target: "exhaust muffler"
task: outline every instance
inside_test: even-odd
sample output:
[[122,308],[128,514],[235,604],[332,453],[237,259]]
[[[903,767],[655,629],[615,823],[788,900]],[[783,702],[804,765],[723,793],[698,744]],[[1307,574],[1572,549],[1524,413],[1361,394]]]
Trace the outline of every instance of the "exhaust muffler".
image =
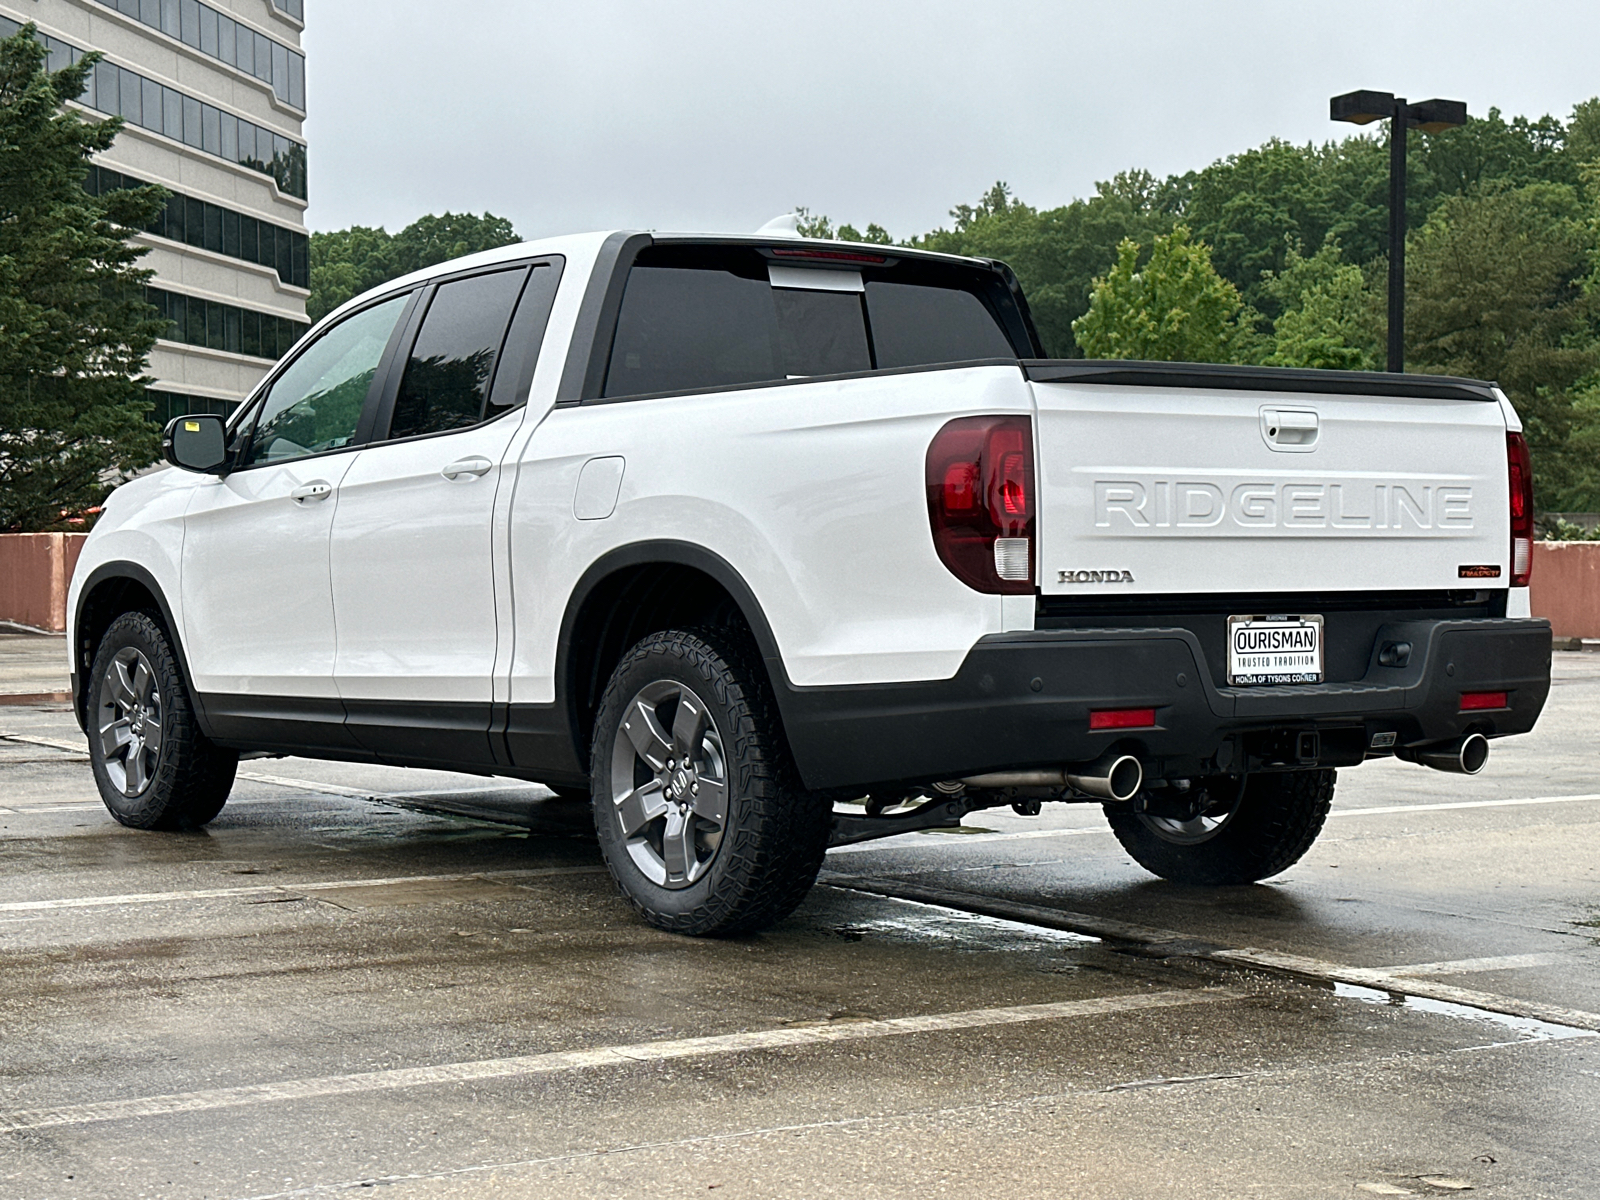
[[1487,763],[1490,750],[1488,739],[1479,733],[1472,733],[1451,741],[1410,749],[1407,756],[1417,763],[1443,772],[1468,775],[1477,775]]
[[971,788],[992,789],[1015,787],[1070,787],[1085,794],[1112,801],[1125,802],[1132,799],[1143,785],[1143,769],[1138,759],[1128,754],[1109,754],[1092,763],[1073,767],[996,772],[965,778],[961,782]]

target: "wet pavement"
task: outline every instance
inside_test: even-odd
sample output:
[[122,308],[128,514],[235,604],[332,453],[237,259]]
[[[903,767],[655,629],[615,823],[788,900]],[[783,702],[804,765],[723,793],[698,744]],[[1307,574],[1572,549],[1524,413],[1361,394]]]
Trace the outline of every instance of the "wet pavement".
[[[832,851],[821,884],[796,914],[766,935],[726,941],[690,941],[644,927],[616,897],[580,810],[516,781],[286,759],[245,762],[228,808],[204,832],[142,834],[114,825],[97,799],[79,732],[61,703],[0,703],[0,1198],[333,1196],[379,1189],[394,1197],[1007,1195],[1088,1198],[1479,1194],[1494,1197],[1593,1197],[1600,1172],[1600,1005],[1600,653],[1565,653],[1539,730],[1497,746],[1485,775],[1467,780],[1390,762],[1343,772],[1329,828],[1302,863],[1264,886],[1204,891],[1152,880],[1126,859],[1095,808],[1052,805],[1038,819],[978,812],[961,833],[919,833]],[[47,696],[63,687],[59,639],[0,637],[0,691]]]

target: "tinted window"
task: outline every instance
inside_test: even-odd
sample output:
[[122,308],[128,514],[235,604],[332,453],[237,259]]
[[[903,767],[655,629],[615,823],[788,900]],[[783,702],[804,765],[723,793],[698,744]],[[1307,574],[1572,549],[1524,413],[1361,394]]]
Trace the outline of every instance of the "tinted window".
[[474,424],[482,419],[494,370],[512,310],[527,274],[524,268],[462,279],[438,287],[412,350],[394,406],[389,437],[398,438],[445,431]]
[[1016,357],[1016,350],[982,301],[971,292],[950,288],[882,282],[867,283],[866,300],[878,368],[895,368],[975,359]]
[[331,329],[306,348],[271,386],[256,426],[246,464],[284,460],[347,446],[352,440],[379,363],[408,298],[402,295],[353,315]]
[[786,376],[804,376],[871,370],[872,364],[862,310],[860,293],[773,288],[771,295],[777,311],[782,368]]
[[718,387],[783,378],[776,352],[777,332],[772,290],[765,277],[749,278],[728,271],[636,266],[630,273],[620,313],[604,393],[608,396]]

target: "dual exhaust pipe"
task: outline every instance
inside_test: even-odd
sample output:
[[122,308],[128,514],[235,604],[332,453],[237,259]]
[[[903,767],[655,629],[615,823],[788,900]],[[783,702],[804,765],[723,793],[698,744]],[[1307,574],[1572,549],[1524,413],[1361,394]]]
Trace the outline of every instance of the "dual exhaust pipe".
[[[1072,788],[1079,793],[1114,802],[1125,802],[1135,798],[1143,784],[1143,768],[1138,759],[1130,754],[1109,753],[1092,763],[1071,767],[994,772],[963,778],[960,782],[968,787],[980,789],[1000,789],[1014,787]],[[1401,757],[1439,771],[1470,776],[1480,773],[1487,763],[1490,751],[1489,740],[1480,733],[1471,733],[1450,741],[1400,751]]]
[[1143,767],[1133,755],[1110,753],[1089,764],[1070,767],[996,772],[964,778],[960,782],[969,787],[981,789],[999,789],[1013,787],[1039,787],[1056,788],[1068,786],[1081,793],[1110,801],[1125,802],[1136,796],[1143,784]]

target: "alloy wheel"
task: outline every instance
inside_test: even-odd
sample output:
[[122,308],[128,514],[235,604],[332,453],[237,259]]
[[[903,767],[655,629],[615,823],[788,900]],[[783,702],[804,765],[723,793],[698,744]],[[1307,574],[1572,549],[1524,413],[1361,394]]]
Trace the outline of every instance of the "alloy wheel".
[[633,863],[653,884],[674,890],[688,887],[703,878],[720,848],[728,820],[728,774],[722,736],[704,702],[689,687],[670,679],[645,685],[627,705],[613,743],[610,778],[613,813]]
[[97,715],[98,737],[106,771],[111,783],[127,797],[137,797],[149,787],[159,761],[163,734],[163,707],[153,667],[144,653],[129,645],[117,652],[100,681]]

